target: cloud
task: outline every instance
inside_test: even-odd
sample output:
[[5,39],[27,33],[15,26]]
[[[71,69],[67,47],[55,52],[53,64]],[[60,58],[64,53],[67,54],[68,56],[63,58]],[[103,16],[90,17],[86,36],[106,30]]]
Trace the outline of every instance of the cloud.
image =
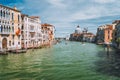
[[[119,19],[120,9],[119,11],[120,4],[119,6],[120,2],[119,0],[87,0],[89,1],[83,0],[68,0],[70,1],[64,0],[31,0],[24,0],[24,2],[19,2],[8,3],[7,5],[11,4],[11,6],[18,4],[17,7],[23,11],[21,12],[31,15],[37,15],[41,17],[42,24],[43,23],[50,23],[54,25],[55,25],[56,28],[58,33],[56,34],[60,34],[60,31],[63,31],[65,28],[66,33],[69,33],[75,30],[73,29],[79,24],[84,27],[85,26],[89,27],[94,28],[95,31],[97,27],[97,26],[106,23],[113,23],[110,21],[116,20],[114,19]],[[111,16],[113,17],[110,17]],[[92,29],[91,30],[92,32]]]
[[66,6],[63,2],[63,0],[45,0],[53,6],[59,8],[57,7],[62,8]]
[[97,3],[103,4],[106,3],[112,3],[116,1],[117,0],[93,0]]

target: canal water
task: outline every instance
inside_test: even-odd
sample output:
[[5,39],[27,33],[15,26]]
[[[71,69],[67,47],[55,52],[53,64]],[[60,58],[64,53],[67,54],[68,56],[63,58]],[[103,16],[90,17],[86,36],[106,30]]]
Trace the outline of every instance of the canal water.
[[46,48],[32,51],[33,50],[29,50],[27,53],[23,54],[10,54],[6,56],[0,56],[0,80],[120,80],[120,57],[119,53],[115,53],[114,51],[110,50],[110,52],[108,55],[107,53],[102,46],[99,46],[94,44],[88,43],[82,44],[79,42],[62,42],[58,44],[57,44],[50,48]]

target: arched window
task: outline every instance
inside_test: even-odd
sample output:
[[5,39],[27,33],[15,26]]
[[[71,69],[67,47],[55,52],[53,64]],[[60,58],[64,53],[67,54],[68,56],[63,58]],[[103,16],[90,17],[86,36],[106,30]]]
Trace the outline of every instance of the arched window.
[[1,24],[0,26],[0,33],[1,31]]
[[24,28],[23,24],[21,29],[25,29]]
[[4,32],[6,32],[6,27],[4,25]]
[[6,32],[10,31],[8,29],[8,25],[6,28]]
[[3,26],[1,24],[1,32],[3,32]]
[[10,12],[8,12],[8,19],[10,19]]
[[9,33],[11,30],[10,25],[9,27]]
[[12,27],[12,32],[14,32],[14,27]]
[[5,17],[5,11],[3,11],[3,17]]
[[4,17],[8,18],[8,12],[6,10],[6,16]]
[[0,12],[1,14],[1,18],[2,16],[2,9]]
[[20,17],[18,13],[18,23],[20,21]]

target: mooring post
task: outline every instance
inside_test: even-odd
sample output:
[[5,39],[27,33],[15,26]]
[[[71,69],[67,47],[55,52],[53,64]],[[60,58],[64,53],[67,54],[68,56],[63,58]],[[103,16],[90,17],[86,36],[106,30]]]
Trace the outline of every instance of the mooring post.
[[109,52],[110,46],[111,45],[107,44],[107,55],[109,55],[109,54],[110,50]]

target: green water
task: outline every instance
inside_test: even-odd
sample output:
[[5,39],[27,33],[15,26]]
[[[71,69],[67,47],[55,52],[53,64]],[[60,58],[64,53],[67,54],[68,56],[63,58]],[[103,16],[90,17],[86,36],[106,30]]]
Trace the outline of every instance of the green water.
[[119,55],[115,55],[114,52],[110,52],[110,55],[107,55],[102,46],[100,46],[93,44],[88,43],[82,44],[79,42],[68,42],[66,45],[65,42],[63,42],[61,43],[56,45],[50,48],[35,50],[34,51],[30,50],[27,53],[23,54],[10,54],[6,56],[0,56],[0,80],[120,80],[120,68],[119,70],[120,59]]

